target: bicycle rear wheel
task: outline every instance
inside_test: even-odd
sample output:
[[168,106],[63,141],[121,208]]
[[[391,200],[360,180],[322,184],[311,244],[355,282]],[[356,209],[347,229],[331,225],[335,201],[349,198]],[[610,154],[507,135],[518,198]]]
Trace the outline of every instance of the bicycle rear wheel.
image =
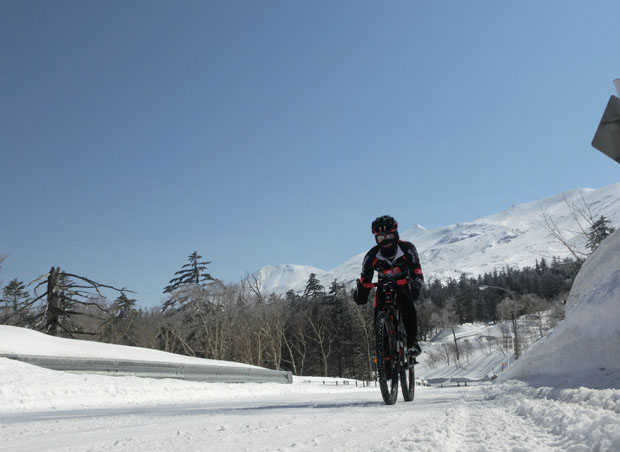
[[396,402],[398,394],[398,382],[399,376],[396,370],[396,364],[395,357],[393,353],[394,348],[393,339],[395,332],[391,321],[386,312],[380,312],[377,317],[375,328],[376,342],[377,367],[380,390],[384,401],[387,405],[391,405]]

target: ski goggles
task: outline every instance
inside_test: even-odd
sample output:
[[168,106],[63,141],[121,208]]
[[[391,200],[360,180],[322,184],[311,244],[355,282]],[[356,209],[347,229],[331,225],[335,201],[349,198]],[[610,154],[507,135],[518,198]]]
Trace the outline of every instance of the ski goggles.
[[377,244],[378,243],[380,243],[384,241],[385,240],[392,240],[396,238],[396,234],[394,233],[389,233],[385,234],[378,234],[375,236]]

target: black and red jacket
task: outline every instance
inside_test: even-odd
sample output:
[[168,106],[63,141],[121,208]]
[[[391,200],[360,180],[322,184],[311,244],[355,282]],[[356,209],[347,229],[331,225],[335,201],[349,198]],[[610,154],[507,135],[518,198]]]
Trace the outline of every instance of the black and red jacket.
[[379,274],[401,274],[410,279],[412,288],[417,293],[423,284],[424,280],[418,254],[415,247],[412,243],[399,240],[396,254],[392,260],[385,258],[381,253],[381,246],[377,245],[370,249],[363,260],[360,282],[366,293],[361,295],[365,295],[365,300],[372,287],[372,283],[373,275],[375,271]]

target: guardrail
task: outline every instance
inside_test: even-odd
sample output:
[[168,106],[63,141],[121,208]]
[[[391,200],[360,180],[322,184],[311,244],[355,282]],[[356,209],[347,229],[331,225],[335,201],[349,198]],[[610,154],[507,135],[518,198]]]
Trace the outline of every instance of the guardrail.
[[133,376],[153,378],[171,378],[194,381],[225,383],[244,383],[251,382],[264,383],[268,382],[289,384],[293,381],[291,372],[266,369],[254,367],[236,366],[201,365],[161,362],[85,358],[65,357],[54,357],[16,354],[0,354],[3,357],[54,370],[82,373],[93,373],[118,376]]
[[486,376],[481,378],[475,379],[464,377],[446,377],[428,378],[427,380],[429,384],[442,387],[457,386],[468,386],[468,384],[479,384],[489,382],[493,382],[496,377]]
[[[296,381],[297,384],[301,384],[345,387],[349,386],[362,387],[367,387],[372,386],[377,387],[378,383],[376,380],[356,380],[352,379],[338,380],[337,378],[331,377],[326,379],[322,379],[319,377],[313,377],[309,378],[299,377]],[[423,378],[415,378],[415,386],[430,386],[430,384]]]

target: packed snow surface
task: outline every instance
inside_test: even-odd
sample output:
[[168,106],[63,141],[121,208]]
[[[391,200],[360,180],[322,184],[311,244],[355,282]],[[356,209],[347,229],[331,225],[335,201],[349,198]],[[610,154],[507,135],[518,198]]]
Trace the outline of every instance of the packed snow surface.
[[455,387],[416,387],[416,399],[411,403],[400,401],[394,406],[385,406],[376,387],[347,386],[329,379],[298,378],[293,385],[273,384],[221,384],[63,373],[39,368],[0,357],[0,439],[3,451],[186,451],[190,450],[245,451],[555,451],[613,451],[620,442],[620,392],[615,390],[537,388],[518,382]]

